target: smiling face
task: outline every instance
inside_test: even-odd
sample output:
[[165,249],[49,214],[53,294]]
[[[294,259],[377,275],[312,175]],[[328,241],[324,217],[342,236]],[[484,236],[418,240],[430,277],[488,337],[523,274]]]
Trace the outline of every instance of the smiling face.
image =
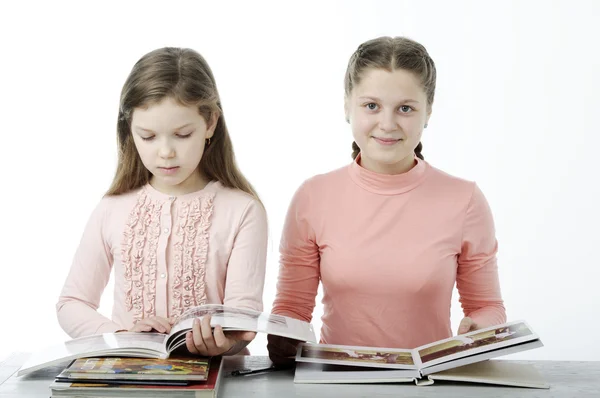
[[363,71],[359,82],[345,99],[345,111],[351,126],[353,137],[360,150],[362,167],[372,171],[387,174],[398,174],[410,170],[415,163],[414,151],[420,141],[424,127],[428,120],[431,112],[427,102],[427,96],[420,82],[412,72],[401,69],[390,71],[377,68],[371,68]]
[[202,188],[208,183],[198,167],[204,151],[206,139],[212,137],[216,125],[215,120],[211,120],[211,125],[207,125],[205,120],[196,107],[181,105],[170,96],[157,103],[143,108],[135,108],[132,116],[131,129],[136,149],[144,165],[152,175],[149,183],[158,190],[165,193],[176,195],[190,193]]

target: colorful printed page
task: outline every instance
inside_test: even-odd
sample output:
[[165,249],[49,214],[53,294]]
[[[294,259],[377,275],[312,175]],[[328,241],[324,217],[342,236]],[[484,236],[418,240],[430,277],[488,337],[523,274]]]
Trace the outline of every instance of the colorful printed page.
[[296,359],[299,362],[307,362],[337,365],[398,369],[417,369],[412,350],[408,350],[388,348],[376,348],[353,346],[330,345],[318,344],[302,344],[298,349]]
[[419,365],[420,369],[455,360],[525,343],[539,339],[526,322],[522,321],[516,321],[487,328],[460,335],[426,345],[416,348]]
[[207,380],[210,358],[195,357],[159,359],[126,358],[114,357],[92,358],[78,359],[65,370],[61,375],[74,379],[92,379],[129,380],[187,380],[202,381]]

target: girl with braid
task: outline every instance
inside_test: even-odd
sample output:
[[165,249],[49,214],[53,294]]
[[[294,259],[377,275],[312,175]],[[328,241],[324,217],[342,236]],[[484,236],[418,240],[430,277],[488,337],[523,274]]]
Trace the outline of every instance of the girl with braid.
[[[362,43],[350,58],[345,77],[345,113],[354,138],[351,163],[337,170],[310,178],[300,186],[290,204],[280,244],[280,269],[273,312],[311,322],[318,286],[322,282],[324,311],[320,343],[360,346],[411,348],[452,336],[450,313],[452,290],[456,283],[464,315],[458,334],[506,322],[506,316],[500,289],[496,258],[497,244],[492,214],[483,194],[476,184],[447,174],[425,161],[421,138],[432,114],[436,81],[436,67],[426,49],[419,43],[404,37],[382,37]],[[277,364],[284,365],[292,360],[298,342],[281,337],[268,336],[270,358]]]

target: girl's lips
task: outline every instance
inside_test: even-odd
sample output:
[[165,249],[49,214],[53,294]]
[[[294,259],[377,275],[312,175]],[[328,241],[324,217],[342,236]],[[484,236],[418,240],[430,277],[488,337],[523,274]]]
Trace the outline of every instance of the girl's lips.
[[401,141],[401,139],[391,139],[387,138],[383,139],[384,138],[372,137],[376,140],[375,141],[382,145],[393,145]]
[[160,170],[165,174],[173,174],[177,172],[179,168],[178,166],[174,167],[170,167],[168,168],[163,167],[159,167],[159,171]]

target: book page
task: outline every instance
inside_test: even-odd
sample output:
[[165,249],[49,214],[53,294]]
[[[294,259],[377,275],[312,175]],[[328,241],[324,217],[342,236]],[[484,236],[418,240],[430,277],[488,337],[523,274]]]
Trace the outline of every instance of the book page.
[[314,344],[305,344],[299,345],[296,357],[296,362],[306,362],[350,366],[383,368],[396,369],[417,369],[414,360],[412,351],[410,350],[387,348],[334,345]]
[[516,321],[487,328],[456,336],[419,347],[415,350],[418,354],[422,363],[422,368],[432,366],[437,364],[462,358],[501,348],[519,344],[529,341],[537,340],[539,338],[524,321]]
[[210,314],[212,327],[219,325],[225,330],[252,331],[283,336],[303,341],[316,342],[316,337],[312,325],[308,323],[284,316],[264,313],[247,309],[242,309],[220,305],[212,304],[192,308],[184,312],[177,320],[170,333],[168,343],[168,348],[171,352],[179,343],[180,345],[185,332],[191,330],[195,318],[202,318]]
[[155,333],[132,333],[124,332],[122,333],[109,333],[98,335],[87,336],[75,339],[56,345],[48,347],[40,351],[33,353],[19,371],[18,376],[61,362],[85,357],[96,356],[103,356],[115,354],[121,356],[144,357],[163,357],[167,355],[164,347],[167,336],[163,334]]
[[420,377],[418,370],[381,369],[369,367],[361,367],[334,365],[319,363],[314,363],[298,362],[294,374],[294,383],[325,384],[347,384],[388,383],[413,382],[416,378]]
[[430,380],[438,380],[468,382],[532,388],[539,388],[546,389],[550,387],[536,368],[532,365],[499,360],[490,360],[460,367],[433,374],[428,376]]
[[496,349],[491,351],[486,351],[478,354],[472,355],[430,366],[425,367],[420,370],[422,376],[424,376],[444,371],[446,370],[460,367],[479,362],[481,362],[495,358],[533,349],[543,347],[543,344],[539,339],[518,344]]

